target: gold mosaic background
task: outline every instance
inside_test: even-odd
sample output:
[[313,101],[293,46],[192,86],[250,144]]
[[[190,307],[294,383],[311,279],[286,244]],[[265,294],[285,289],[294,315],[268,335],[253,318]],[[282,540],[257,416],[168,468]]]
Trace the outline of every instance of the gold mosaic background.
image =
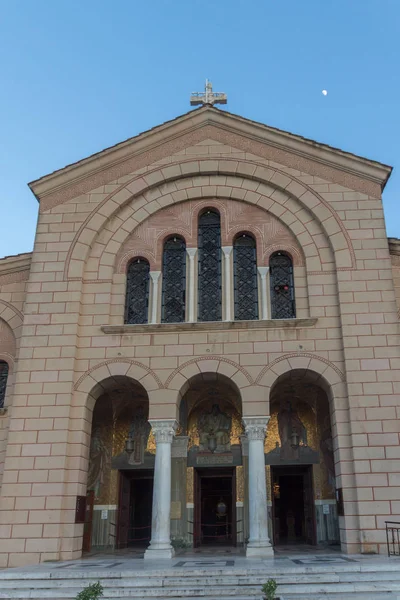
[[[135,394],[135,390],[107,395],[99,398],[96,403],[93,416],[88,489],[95,489],[95,504],[100,505],[118,504],[118,471],[111,468],[112,458],[117,456],[124,452],[125,442],[128,436],[133,418],[138,410],[142,411],[146,419],[148,418],[148,402],[141,392]],[[155,445],[154,434],[150,432],[147,442],[146,452],[155,454]]]
[[[325,393],[317,386],[308,384],[289,385],[277,386],[271,408],[271,417],[268,425],[265,443],[265,452],[267,453],[276,448],[276,444],[280,443],[278,423],[278,414],[281,404],[290,400],[292,407],[297,413],[307,432],[307,444],[313,450],[319,453],[320,463],[313,466],[314,495],[316,499],[335,499],[334,463],[328,400]],[[270,468],[267,472],[268,486],[268,498],[271,499],[271,487]]]

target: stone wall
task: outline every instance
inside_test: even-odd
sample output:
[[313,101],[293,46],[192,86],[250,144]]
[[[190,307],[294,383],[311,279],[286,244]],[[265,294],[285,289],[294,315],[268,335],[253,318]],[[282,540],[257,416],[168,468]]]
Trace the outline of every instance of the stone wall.
[[0,260],[0,360],[7,362],[9,369],[4,408],[0,410],[0,489],[1,487],[9,425],[9,409],[12,403],[14,379],[17,363],[17,354],[19,346],[27,281],[29,276],[30,254],[18,255],[20,256],[7,257]]

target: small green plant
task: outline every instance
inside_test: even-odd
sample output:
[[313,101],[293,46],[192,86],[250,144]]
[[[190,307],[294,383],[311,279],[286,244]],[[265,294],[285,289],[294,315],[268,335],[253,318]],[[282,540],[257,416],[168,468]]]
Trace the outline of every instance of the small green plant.
[[76,600],[98,600],[103,594],[103,586],[98,582],[85,587],[76,597]]
[[274,600],[275,598],[275,594],[278,586],[277,585],[276,580],[275,580],[271,578],[262,586],[262,592],[264,593],[265,597],[266,600]]
[[182,537],[178,536],[171,538],[171,545],[172,545],[174,549],[186,549],[191,547],[192,545],[189,541]]

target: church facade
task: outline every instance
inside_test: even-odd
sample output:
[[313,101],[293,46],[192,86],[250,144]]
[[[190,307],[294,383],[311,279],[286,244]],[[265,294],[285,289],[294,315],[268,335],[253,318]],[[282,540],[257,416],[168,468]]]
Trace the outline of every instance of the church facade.
[[340,545],[343,553],[386,552],[385,521],[400,521],[400,348],[399,327],[400,241],[387,239],[381,195],[392,168],[204,105],[198,109],[29,184],[40,205],[34,252],[0,259],[0,567],[80,557],[85,550],[139,549],[147,560],[172,557],[175,548],[242,546],[248,556],[270,557],[278,545]]

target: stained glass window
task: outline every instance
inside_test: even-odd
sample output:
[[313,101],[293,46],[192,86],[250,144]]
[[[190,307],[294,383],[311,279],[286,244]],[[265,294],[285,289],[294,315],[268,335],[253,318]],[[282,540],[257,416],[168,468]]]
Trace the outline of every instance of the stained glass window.
[[6,389],[9,369],[8,364],[4,361],[0,361],[0,408],[3,408],[4,404]]
[[130,324],[142,324],[148,322],[149,288],[149,276],[150,268],[149,263],[144,259],[138,258],[129,263],[127,274],[126,302],[125,317],[125,323]]
[[185,303],[186,281],[186,248],[185,241],[177,237],[173,237],[165,242],[164,246],[163,255],[162,286],[162,322],[168,323],[185,322]]
[[286,254],[282,252],[277,252],[270,256],[270,282],[271,304],[271,317],[274,319],[288,319],[296,317],[294,288],[293,269],[292,259]]
[[242,234],[235,240],[233,248],[234,274],[234,296],[235,320],[253,320],[258,319],[258,296],[257,275],[256,242],[250,235]]
[[217,211],[210,209],[204,212],[199,218],[199,251],[198,274],[198,321],[219,321],[222,317],[221,271],[221,238],[220,217]]

